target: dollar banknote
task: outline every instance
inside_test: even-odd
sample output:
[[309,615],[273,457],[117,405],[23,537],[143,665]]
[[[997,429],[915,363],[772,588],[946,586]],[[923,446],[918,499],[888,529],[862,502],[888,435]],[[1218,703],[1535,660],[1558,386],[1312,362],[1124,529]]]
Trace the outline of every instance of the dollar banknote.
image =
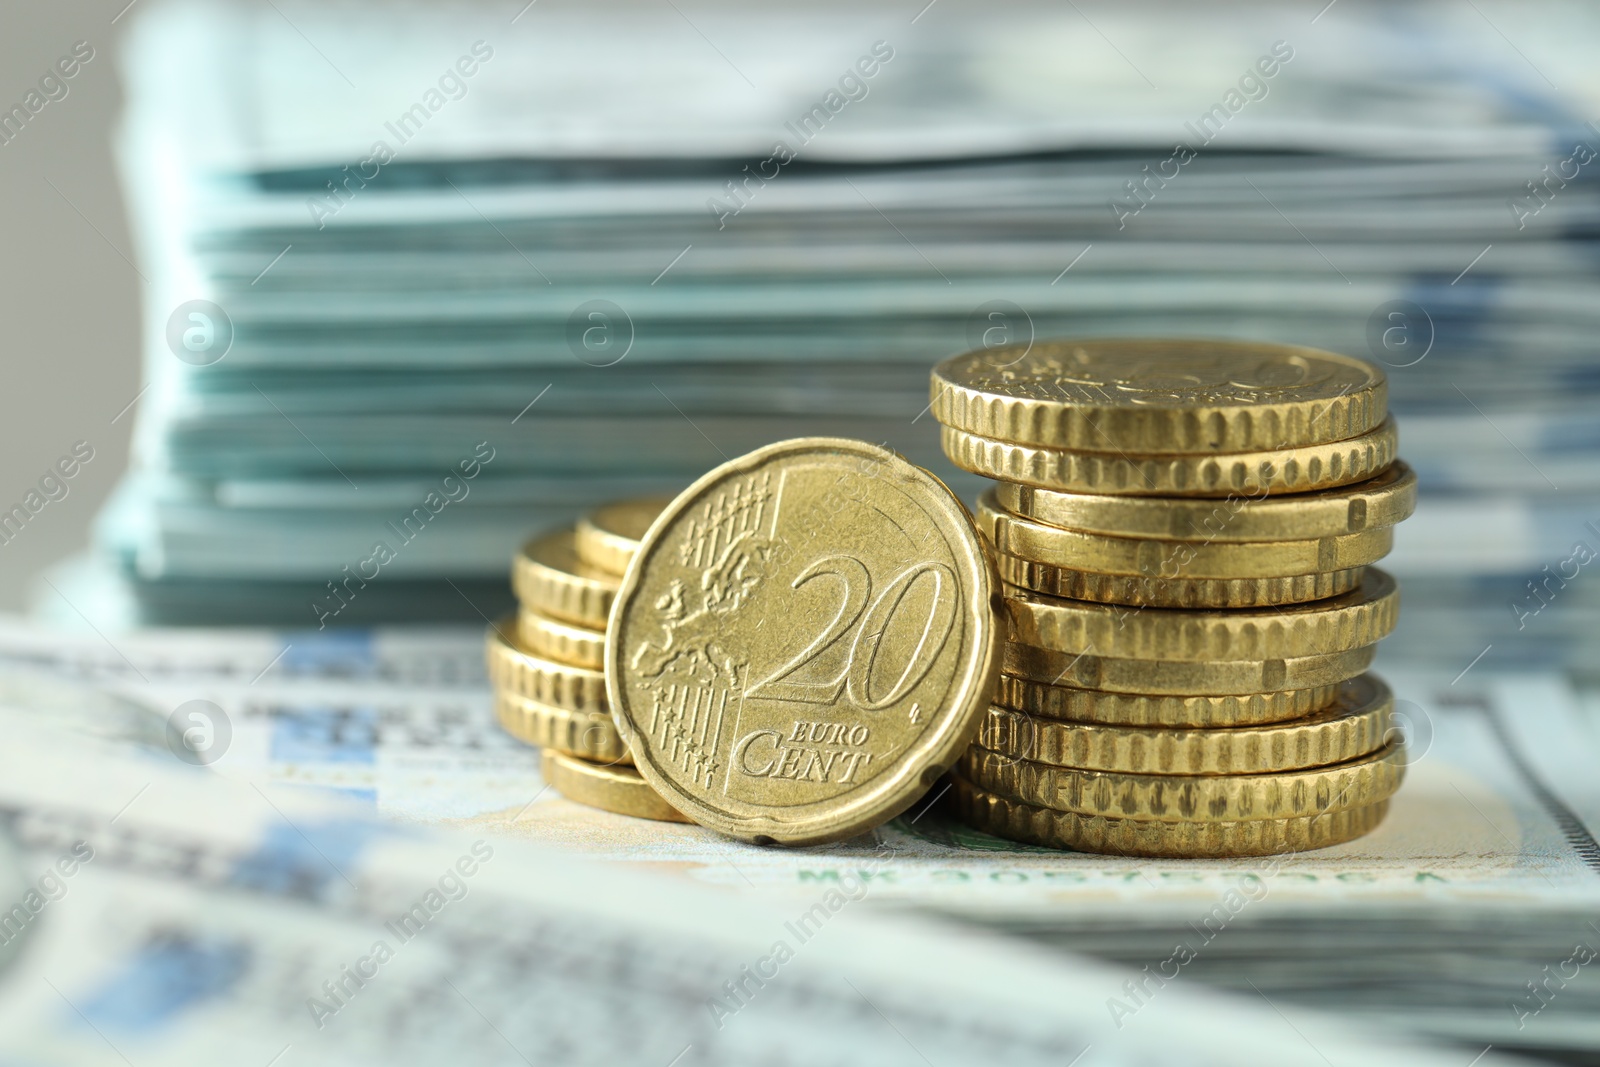
[[[1113,1064],[1230,1062],[1452,1064],[1460,1052],[1303,1009],[1274,992],[1236,997],[1104,962],[934,914],[908,915],[900,874],[935,853],[984,855],[982,841],[955,849],[916,824],[777,867],[697,831],[673,845],[682,858],[644,854],[636,838],[542,796],[535,763],[483,718],[481,678],[470,677],[467,636],[375,634],[363,642],[242,634],[117,635],[111,642],[8,626],[0,672],[0,716],[8,741],[0,757],[0,1050],[20,1063],[193,1062],[424,1063],[448,1055],[488,1063],[741,1063],[773,1053],[848,1063],[1079,1062]],[[993,866],[1009,883],[1033,858]],[[749,883],[718,877],[720,868],[747,869]],[[601,858],[574,855],[580,838]],[[1484,1048],[1481,1063],[1512,1062]]]
[[[796,893],[752,895],[604,864],[486,832],[398,826],[346,801],[117,754],[88,739],[37,725],[18,727],[0,760],[0,828],[17,843],[0,857],[7,955],[0,979],[0,1045],[8,1059],[32,1063],[163,1062],[433,1063],[446,1056],[478,1063],[744,1063],[773,1054],[843,1063],[1060,1063],[1064,1055],[1102,1064],[1235,1062],[1453,1064],[1458,1052],[1273,1003],[1179,987],[1160,990],[1132,1019],[1106,1019],[1098,1001],[1139,981],[1137,973],[931,919],[889,914],[869,904],[878,890],[860,879]],[[1484,1063],[1512,1062],[1490,1051]]]
[[200,761],[212,775],[249,787],[342,798],[389,825],[438,827],[562,850],[616,869],[765,897],[869,887],[867,912],[915,912],[1009,935],[1047,951],[1096,954],[1147,976],[1148,990],[1099,997],[1094,1008],[1114,1025],[1169,983],[1221,986],[1394,1029],[1500,1048],[1565,1049],[1600,1047],[1592,1020],[1600,1003],[1600,983],[1571,957],[1600,946],[1595,916],[1600,896],[1600,799],[1589,769],[1600,746],[1600,722],[1558,675],[1498,672],[1478,665],[1456,677],[1396,666],[1383,672],[1398,693],[1397,718],[1412,753],[1406,784],[1379,830],[1348,845],[1278,858],[1205,861],[1156,861],[1056,852],[1006,842],[966,828],[945,815],[939,786],[903,816],[868,835],[834,846],[782,851],[743,845],[701,828],[631,819],[573,804],[545,787],[536,754],[495,726],[480,664],[481,632],[449,629],[422,637],[382,631],[338,635],[203,632],[95,637],[17,625],[0,632],[0,660],[10,681],[0,698],[6,729],[32,729],[44,720],[124,759],[133,752],[152,765]]

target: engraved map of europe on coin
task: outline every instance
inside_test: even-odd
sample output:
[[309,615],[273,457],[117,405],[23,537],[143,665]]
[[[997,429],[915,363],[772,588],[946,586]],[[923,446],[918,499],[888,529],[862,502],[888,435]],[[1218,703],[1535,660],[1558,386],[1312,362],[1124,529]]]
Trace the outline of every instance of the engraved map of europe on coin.
[[769,446],[712,470],[675,501],[653,525],[616,600],[607,644],[608,683],[614,717],[631,744],[639,771],[675,808],[710,828],[757,843],[812,844],[852,837],[907,809],[971,741],[996,681],[1002,637],[992,567],[962,505],[938,479],[882,448],[855,441],[811,437]]

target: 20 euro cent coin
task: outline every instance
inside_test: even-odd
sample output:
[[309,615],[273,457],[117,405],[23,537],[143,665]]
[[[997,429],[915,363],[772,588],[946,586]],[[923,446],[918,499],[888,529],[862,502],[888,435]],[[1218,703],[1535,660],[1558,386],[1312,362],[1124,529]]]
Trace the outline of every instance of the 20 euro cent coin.
[[992,564],[962,504],[937,478],[884,448],[844,439],[804,438],[771,445],[717,467],[685,491],[652,524],[614,603],[607,641],[607,682],[614,718],[632,748],[638,770],[672,807],[707,827],[755,843],[799,845],[839,840],[866,831],[907,809],[959,756],[973,738],[996,682],[1004,630]]

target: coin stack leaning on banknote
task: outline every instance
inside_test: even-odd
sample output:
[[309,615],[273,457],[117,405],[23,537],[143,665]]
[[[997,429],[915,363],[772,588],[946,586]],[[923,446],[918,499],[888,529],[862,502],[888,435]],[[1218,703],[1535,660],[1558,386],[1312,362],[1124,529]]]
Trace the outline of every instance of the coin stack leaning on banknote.
[[942,446],[955,465],[998,480],[979,500],[977,522],[995,551],[1010,621],[1001,685],[974,744],[953,772],[952,801],[961,818],[982,830],[1035,844],[1100,852],[1180,857],[1267,854],[1321,847],[1357,838],[1380,823],[1405,771],[1402,747],[1391,727],[1392,693],[1368,668],[1377,642],[1397,623],[1398,592],[1394,579],[1372,565],[1391,549],[1393,527],[1414,509],[1416,476],[1398,460],[1384,373],[1361,360],[1305,348],[1238,342],[1103,340],[993,348],[951,358],[933,370],[931,410],[942,425]]
[[542,774],[548,785],[570,800],[621,814],[663,821],[687,821],[638,775],[630,753],[609,712],[604,671],[606,628],[615,594],[649,524],[668,502],[667,498],[644,498],[605,505],[585,516],[575,525],[531,539],[513,560],[512,581],[519,603],[518,617],[492,625],[487,636],[487,660],[498,721],[513,737],[542,749]]

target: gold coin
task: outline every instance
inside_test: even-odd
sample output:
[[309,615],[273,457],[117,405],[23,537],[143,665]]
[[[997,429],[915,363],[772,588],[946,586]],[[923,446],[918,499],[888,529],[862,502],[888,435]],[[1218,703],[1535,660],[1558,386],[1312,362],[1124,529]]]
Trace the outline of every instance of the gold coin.
[[1301,719],[1264,725],[1205,728],[1134,727],[1054,721],[996,705],[989,709],[975,743],[1004,757],[1057,766],[1128,773],[1185,775],[1262,773],[1325,766],[1355,759],[1381,748],[1389,738],[1393,697],[1388,687],[1374,675],[1365,674],[1341,684],[1334,703]]
[[1332,685],[1285,691],[1229,695],[1194,696],[1109,693],[1038,682],[1003,673],[996,694],[996,703],[1028,715],[1065,721],[1141,727],[1154,726],[1190,728],[1242,726],[1285,721],[1309,715],[1329,705],[1336,697],[1339,687]]
[[509,635],[515,633],[515,625],[508,619],[489,627],[486,643],[486,658],[490,681],[498,689],[539,703],[559,707],[578,713],[608,714],[604,674],[600,671],[562,663],[525,652]]
[[1057,652],[1009,642],[1004,651],[1004,671],[1033,681],[1101,691],[1158,695],[1240,695],[1302,689],[1338,684],[1363,672],[1370,666],[1375,650],[1373,645],[1333,654],[1244,661],[1185,662],[1119,658]]
[[542,777],[557,792],[569,800],[613,813],[658,821],[684,823],[691,822],[665,802],[632,767],[591,762],[546,747],[542,753]]
[[1089,653],[1121,658],[1196,661],[1258,660],[1332,654],[1375,643],[1392,632],[1399,614],[1399,589],[1388,573],[1368,567],[1359,588],[1336,597],[1304,604],[1223,611],[1114,606],[1047,596],[1013,588],[1006,589],[1004,601],[1010,620],[1009,638],[1016,643],[1068,653]]
[[598,569],[620,577],[625,571],[638,549],[640,541],[650,525],[671,500],[671,496],[654,496],[616,502],[597,508],[579,520],[575,532],[575,551],[583,562]]
[[527,543],[514,559],[512,575],[514,591],[522,604],[568,623],[604,630],[619,582],[618,577],[583,563],[574,549],[574,533],[570,530],[560,530],[537,538]]
[[1282,496],[1232,495],[1221,500],[1197,500],[1193,498],[1138,497],[1065,492],[1001,481],[994,486],[998,504],[1007,511],[1046,525],[1114,536],[1209,542],[1307,540],[1393,526],[1413,514],[1417,484],[1415,471],[1399,459],[1376,477],[1319,493]]
[[974,434],[1018,443],[1084,451],[1189,454],[1255,451],[1329,443],[1361,435],[1377,427],[1386,417],[1387,385],[1383,371],[1363,360],[1305,347],[1235,341],[1195,341],[1151,339],[1092,339],[1035,343],[974,351],[948,359],[934,368],[931,381],[932,413],[939,422]]
[[1161,775],[1081,770],[1012,759],[975,746],[962,757],[955,774],[987,791],[1031,805],[1100,816],[1141,820],[1228,821],[1309,816],[1370,805],[1390,798],[1399,787],[1405,773],[1405,749],[1397,741],[1365,756],[1332,766],[1263,774],[1196,775]]
[[1128,575],[1112,575],[1032,561],[997,552],[996,561],[1005,584],[1052,595],[1095,602],[1161,608],[1239,608],[1301,603],[1345,593],[1357,586],[1366,568],[1358,567],[1335,571],[1273,578],[1208,579],[1184,578],[1173,579]]
[[940,481],[886,449],[844,439],[806,438],[770,445],[712,470],[672,503],[652,527],[622,585],[608,638],[607,670],[614,713],[631,740],[641,773],[672,806],[705,826],[757,843],[810,844],[844,839],[876,826],[909,807],[968,745],[995,685],[1002,636],[992,566],[963,506]]
[[1263,542],[1194,542],[1127,538],[1069,530],[1035,522],[1000,509],[992,488],[979,496],[977,522],[1001,554],[1098,573],[1167,579],[1224,579],[1284,577],[1354,568],[1378,561],[1393,548],[1393,527],[1310,540]]
[[946,426],[940,429],[944,452],[957,467],[992,478],[1046,488],[1093,493],[1162,496],[1224,497],[1234,494],[1304,493],[1324,490],[1375,477],[1395,460],[1398,436],[1392,419],[1358,437],[1329,443],[1270,451],[1187,456],[1113,452],[1075,452],[1014,443],[976,435]]
[[517,624],[518,643],[533,655],[566,664],[598,671],[603,670],[604,631],[570,624],[543,614],[525,605],[519,610]]
[[1135,820],[1084,815],[1025,804],[985,791],[956,777],[950,796],[957,817],[984,833],[1045,847],[1116,855],[1179,858],[1219,858],[1299,852],[1346,842],[1367,834],[1384,820],[1390,801],[1304,817],[1218,822]]
[[632,756],[610,716],[593,712],[583,713],[540,703],[502,690],[494,692],[496,716],[502,727],[513,737],[525,743],[543,748],[551,748],[594,761],[606,763],[633,763]]
[[1349,569],[1377,562],[1392,549],[1393,527],[1307,540],[1256,542],[1198,542],[1122,537],[1065,529],[1024,518],[1000,508],[995,490],[989,488],[978,499],[977,523],[1001,554],[1098,573],[1166,579],[1224,579],[1282,577]]

